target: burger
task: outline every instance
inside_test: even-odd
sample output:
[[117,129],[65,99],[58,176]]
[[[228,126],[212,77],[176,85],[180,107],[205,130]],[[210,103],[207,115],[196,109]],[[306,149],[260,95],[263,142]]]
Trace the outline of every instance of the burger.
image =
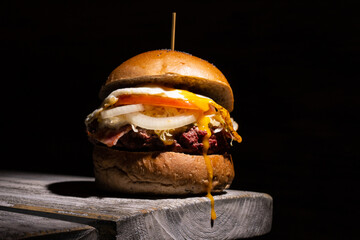
[[[203,194],[210,198],[213,207],[214,203],[212,193],[222,192],[229,187],[234,177],[234,169],[232,159],[229,151],[233,141],[242,142],[241,138],[237,132],[238,124],[231,118],[229,113],[233,110],[234,99],[232,90],[227,80],[218,68],[203,59],[182,52],[171,50],[156,50],[139,54],[129,59],[113,70],[100,90],[101,106],[87,116],[85,123],[89,139],[94,144],[93,157],[95,179],[97,186],[104,190],[135,194],[180,195]],[[216,218],[212,212],[212,219]]]

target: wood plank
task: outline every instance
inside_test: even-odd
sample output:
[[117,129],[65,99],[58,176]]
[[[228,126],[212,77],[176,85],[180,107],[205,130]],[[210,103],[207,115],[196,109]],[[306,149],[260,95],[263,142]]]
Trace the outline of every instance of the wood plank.
[[111,239],[115,236],[119,239],[133,238],[138,239],[153,239],[157,238],[176,239],[231,239],[252,237],[264,234],[270,231],[272,219],[272,199],[268,194],[252,192],[229,190],[224,194],[214,196],[215,200],[215,210],[218,217],[215,221],[213,226],[210,225],[210,201],[205,197],[169,198],[161,198],[123,195],[119,194],[113,195],[104,193],[96,190],[93,178],[26,173],[6,172],[0,172],[0,207],[4,210],[12,210],[86,224],[97,228],[101,237]]
[[24,214],[5,211],[0,211],[0,239],[6,240],[19,239],[33,238],[40,239],[66,239],[73,240],[77,239],[88,240],[94,240],[98,239],[96,229],[90,226],[65,221],[30,215]]

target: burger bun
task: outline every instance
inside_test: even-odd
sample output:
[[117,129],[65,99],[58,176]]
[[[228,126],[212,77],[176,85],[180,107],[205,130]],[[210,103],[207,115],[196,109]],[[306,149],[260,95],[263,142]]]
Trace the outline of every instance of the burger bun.
[[[207,193],[208,183],[208,175],[203,155],[192,155],[174,152],[129,152],[96,145],[93,152],[94,170],[97,186],[103,190],[133,194],[180,195],[199,194],[203,194]],[[234,177],[234,169],[231,157],[228,153],[223,155],[208,155],[212,165],[213,173],[212,192],[221,192],[229,187]]]

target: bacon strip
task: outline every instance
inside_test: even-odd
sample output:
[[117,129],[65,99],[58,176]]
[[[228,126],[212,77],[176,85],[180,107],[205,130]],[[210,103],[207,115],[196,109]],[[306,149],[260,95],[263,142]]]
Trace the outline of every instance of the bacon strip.
[[128,125],[124,128],[120,130],[122,131],[107,131],[102,137],[97,139],[99,141],[103,143],[109,147],[111,147],[117,144],[118,140],[124,135],[130,131],[132,129],[130,125]]

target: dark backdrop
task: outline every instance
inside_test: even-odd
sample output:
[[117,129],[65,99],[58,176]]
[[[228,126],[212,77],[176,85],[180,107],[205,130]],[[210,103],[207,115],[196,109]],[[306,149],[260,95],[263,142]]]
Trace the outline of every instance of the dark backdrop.
[[324,1],[212,1],[205,1],[157,4],[152,1],[64,1],[57,3],[50,1],[2,1],[0,5],[1,17],[1,56],[3,61],[1,75],[1,167],[5,169],[92,176],[91,145],[87,140],[83,121],[87,114],[99,105],[98,92],[107,75],[124,60],[145,51],[170,47],[171,11],[177,11],[176,43],[175,48],[205,59],[216,65],[225,75],[232,86],[235,96],[235,109],[232,114],[239,124],[239,132],[245,140],[233,148],[233,156],[237,175],[231,188],[269,193],[274,198],[274,215],[272,232],[260,239],[356,239],[359,211],[358,182],[354,175],[359,174],[359,90],[355,84],[359,79],[360,31],[359,8],[352,2],[339,1],[335,3]]

